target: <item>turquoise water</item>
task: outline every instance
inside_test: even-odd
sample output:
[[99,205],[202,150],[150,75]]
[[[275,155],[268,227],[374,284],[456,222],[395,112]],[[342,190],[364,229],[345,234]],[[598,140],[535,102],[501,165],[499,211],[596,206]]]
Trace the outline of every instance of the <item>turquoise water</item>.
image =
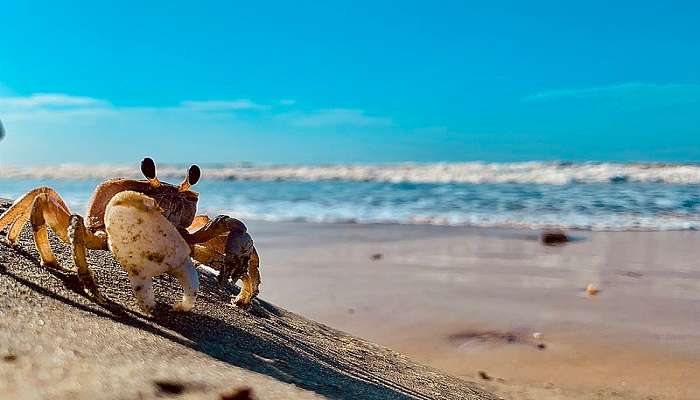
[[[612,179],[602,182],[570,182],[561,184],[516,182],[492,183],[442,183],[341,180],[255,179],[242,180],[224,179],[208,179],[204,169],[204,179],[194,187],[200,194],[200,211],[209,214],[223,213],[247,220],[333,222],[423,224],[540,228],[548,226],[597,230],[677,230],[700,229],[700,185],[693,183],[677,183],[633,181],[624,178]],[[0,197],[15,198],[34,187],[45,185],[55,188],[75,211],[83,213],[92,190],[102,180],[94,178],[76,179],[9,178],[0,178]]]

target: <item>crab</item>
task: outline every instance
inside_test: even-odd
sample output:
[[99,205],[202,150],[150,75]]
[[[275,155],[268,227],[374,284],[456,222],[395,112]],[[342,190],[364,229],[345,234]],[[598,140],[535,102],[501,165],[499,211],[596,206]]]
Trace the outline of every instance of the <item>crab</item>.
[[98,185],[88,203],[87,218],[71,213],[65,202],[54,189],[47,187],[33,189],[18,199],[0,217],[0,231],[8,226],[7,240],[16,246],[22,227],[29,221],[31,225],[35,244],[43,267],[66,271],[71,271],[60,266],[49,244],[48,227],[52,230],[60,240],[71,245],[74,264],[83,287],[99,304],[109,302],[101,292],[87,263],[86,249],[111,251],[127,273],[138,304],[144,312],[150,313],[155,305],[151,277],[167,273],[175,276],[185,291],[181,301],[175,304],[174,310],[189,311],[194,304],[199,283],[194,263],[201,263],[219,271],[218,282],[220,286],[231,280],[235,283],[240,279],[242,283],[240,292],[232,302],[239,307],[248,307],[259,291],[260,279],[258,254],[245,225],[237,219],[224,215],[211,219],[205,215],[196,215],[199,194],[189,189],[199,180],[201,173],[197,165],[190,166],[183,182],[176,186],[159,180],[156,175],[156,166],[152,159],[146,157],[141,163],[141,171],[147,180],[115,179],[107,180]]

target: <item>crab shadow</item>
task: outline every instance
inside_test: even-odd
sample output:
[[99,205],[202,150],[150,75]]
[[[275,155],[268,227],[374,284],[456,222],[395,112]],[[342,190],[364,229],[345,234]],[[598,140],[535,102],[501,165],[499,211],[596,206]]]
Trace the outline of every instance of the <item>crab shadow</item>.
[[[152,322],[159,326],[176,332],[188,339],[194,344],[193,348],[223,362],[266,375],[333,399],[356,399],[361,398],[384,399],[407,399],[426,398],[408,388],[400,386],[379,376],[370,375],[359,366],[350,364],[335,357],[326,346],[320,346],[312,341],[300,339],[297,335],[289,334],[290,325],[278,307],[257,298],[252,307],[244,311],[228,305],[226,312],[246,313],[248,318],[254,318],[265,334],[252,333],[242,327],[197,311],[186,313],[172,312],[169,305],[159,304]],[[227,304],[238,289],[232,285],[222,289],[218,289],[214,277],[202,277],[207,302],[212,300],[219,304]]]
[[[159,303],[152,317],[146,317],[116,303],[101,305],[77,301],[45,287],[20,271],[11,271],[6,262],[0,262],[0,276],[5,276],[41,294],[83,311],[157,335],[231,365],[269,376],[280,381],[289,383],[332,399],[406,399],[429,398],[406,387],[401,386],[382,377],[368,373],[360,366],[341,360],[342,354],[335,353],[328,345],[320,345],[311,340],[304,340],[302,335],[290,333],[285,314],[270,303],[257,299],[249,310],[241,310],[227,306],[225,312],[249,314],[241,317],[257,320],[237,326],[224,319],[201,312],[196,308],[193,312],[181,313],[170,311],[170,305]],[[237,289],[232,285],[223,289],[217,288],[214,277],[202,276],[202,300],[209,302],[228,302]],[[75,274],[49,270],[50,274],[61,282],[65,288],[81,296],[86,297],[79,280]],[[21,257],[40,268],[33,253],[2,242],[3,251],[12,250],[15,257]],[[174,279],[166,278],[157,283],[164,290],[169,290],[177,284]],[[67,249],[59,244],[55,249],[65,254]],[[255,326],[252,333],[243,326]]]

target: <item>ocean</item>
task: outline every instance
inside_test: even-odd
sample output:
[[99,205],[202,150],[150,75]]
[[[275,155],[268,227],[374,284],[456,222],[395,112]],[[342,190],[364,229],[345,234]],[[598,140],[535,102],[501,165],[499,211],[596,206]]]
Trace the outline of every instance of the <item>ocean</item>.
[[[700,165],[692,164],[523,162],[519,163],[468,163],[409,163],[399,164],[284,166],[241,165],[202,165],[202,180],[193,188],[200,193],[200,212],[211,214],[224,213],[244,220],[299,221],[326,223],[342,222],[363,224],[380,223],[529,228],[557,227],[573,229],[622,231],[629,230],[700,230]],[[36,186],[52,186],[62,195],[74,212],[83,213],[93,189],[104,178],[117,176],[140,178],[138,165],[52,165],[25,167],[0,166],[0,197],[15,198]],[[158,176],[162,180],[177,184],[184,177],[187,165],[158,165]]]

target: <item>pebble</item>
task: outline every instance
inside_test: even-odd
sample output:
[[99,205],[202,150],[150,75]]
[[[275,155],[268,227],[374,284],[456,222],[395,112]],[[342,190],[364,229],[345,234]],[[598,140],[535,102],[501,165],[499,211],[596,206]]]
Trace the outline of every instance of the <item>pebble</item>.
[[220,400],[249,400],[253,399],[252,393],[253,395],[252,389],[248,388],[244,388],[240,389],[236,389],[220,394],[219,397]]
[[599,293],[599,290],[594,284],[590,283],[586,288],[586,290],[587,294],[593,296]]
[[542,244],[550,246],[558,245],[566,243],[570,241],[569,237],[568,237],[564,231],[557,229],[549,229],[542,232],[540,236],[540,240]]
[[485,380],[492,380],[492,377],[488,375],[485,371],[479,371],[478,373],[481,378]]

